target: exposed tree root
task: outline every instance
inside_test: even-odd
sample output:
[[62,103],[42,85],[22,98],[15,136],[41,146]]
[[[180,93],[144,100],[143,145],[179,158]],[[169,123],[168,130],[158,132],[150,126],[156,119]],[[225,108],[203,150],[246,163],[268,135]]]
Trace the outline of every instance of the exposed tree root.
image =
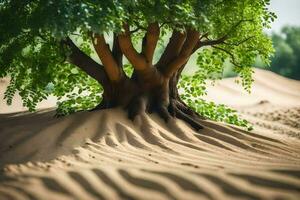
[[128,117],[130,120],[134,120],[136,116],[144,112],[145,112],[146,108],[144,107],[146,106],[145,103],[146,103],[144,98],[142,97],[136,97],[128,104],[129,105],[125,107],[127,111],[128,115]]
[[[197,131],[203,128],[198,119],[204,119],[200,116],[194,111],[189,108],[179,100],[172,99],[167,107],[166,103],[149,101],[145,96],[141,96],[137,97],[134,97],[130,103],[126,106],[123,107],[127,112],[129,120],[133,120],[139,115],[145,113],[157,113],[159,117],[160,117],[167,123],[171,119],[175,117],[184,121]],[[91,110],[92,111],[105,109],[114,107],[107,104],[103,100],[98,106]]]
[[169,112],[173,114],[175,117],[184,121],[194,128],[194,129],[198,131],[198,130],[203,129],[203,127],[200,123],[198,119],[203,118],[199,116],[199,114],[192,110],[187,106],[183,103],[181,103],[181,100],[175,100],[173,99],[170,104],[169,107]]
[[[91,35],[95,50],[103,65],[99,65],[86,55],[73,43],[71,39],[67,39],[64,44],[70,46],[72,51],[71,62],[79,67],[98,81],[102,85],[104,92],[103,97],[103,101],[91,111],[117,107],[122,107],[127,111],[129,119],[134,120],[136,116],[145,113],[156,113],[166,122],[175,117],[180,119],[191,125],[195,130],[203,129],[198,119],[202,117],[191,109],[180,99],[177,88],[177,84],[181,73],[187,62],[190,56],[198,47],[200,34],[198,31],[188,28],[183,32],[174,31],[166,48],[159,61],[155,65],[153,62],[153,57],[160,33],[160,25],[156,22],[148,25],[146,33],[143,40],[141,53],[137,52],[132,43],[131,38],[130,25],[123,23],[124,32],[118,34],[114,34],[114,40],[112,50],[107,44],[103,35],[95,33]],[[128,59],[134,69],[133,75],[130,77],[126,75],[123,69],[122,59],[123,55]],[[101,70],[95,70],[95,68],[101,68]],[[94,66],[91,69],[90,65]]]
[[189,115],[185,113],[178,109],[176,111],[176,116],[177,118],[182,120],[189,124],[190,125],[196,130],[199,131],[197,130],[203,129],[203,126],[197,121],[196,117]]

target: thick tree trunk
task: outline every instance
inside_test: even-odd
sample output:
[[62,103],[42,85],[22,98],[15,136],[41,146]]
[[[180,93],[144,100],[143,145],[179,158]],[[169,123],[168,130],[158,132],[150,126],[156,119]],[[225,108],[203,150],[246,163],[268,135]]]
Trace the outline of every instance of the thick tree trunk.
[[[160,32],[158,22],[149,24],[148,28],[143,40],[141,53],[137,52],[132,43],[131,38],[130,27],[124,23],[124,32],[118,35],[114,34],[113,48],[110,50],[109,46],[106,42],[104,36],[100,34],[91,34],[93,45],[103,65],[98,64],[80,50],[69,38],[62,43],[68,45],[71,50],[70,62],[78,66],[102,85],[104,90],[102,102],[93,110],[117,107],[122,107],[127,110],[129,118],[133,120],[137,115],[145,112],[156,113],[167,122],[172,118],[176,117],[185,121],[191,125],[194,129],[198,130],[202,128],[197,119],[199,117],[197,113],[192,110],[181,100],[178,92],[177,85],[179,79],[182,71],[189,57],[198,48],[199,38],[199,32],[187,28],[185,33],[174,31],[166,48],[159,61],[155,66],[152,62],[154,53],[159,37]],[[127,77],[123,70],[122,58],[124,55],[134,68],[134,72],[131,78]]]
[[121,107],[127,110],[129,119],[133,120],[138,115],[144,113],[156,113],[167,122],[172,118],[176,117],[183,120],[189,124],[195,129],[198,130],[202,128],[199,122],[197,121],[198,115],[193,111],[181,100],[177,89],[177,85],[180,75],[176,74],[170,79],[163,76],[158,72],[156,68],[150,68],[145,71],[136,71],[136,77],[131,79],[127,78],[122,79],[119,83],[111,83],[109,88],[104,91],[103,100],[94,110],[116,107]]
[[186,103],[182,101],[179,94],[177,85],[181,75],[182,70],[183,71],[185,64],[170,78],[169,89],[169,97],[170,101],[169,110],[172,114],[174,116],[185,121],[190,124],[193,128],[197,130],[202,129],[202,126],[198,123],[198,118],[204,119],[200,115],[190,108]]

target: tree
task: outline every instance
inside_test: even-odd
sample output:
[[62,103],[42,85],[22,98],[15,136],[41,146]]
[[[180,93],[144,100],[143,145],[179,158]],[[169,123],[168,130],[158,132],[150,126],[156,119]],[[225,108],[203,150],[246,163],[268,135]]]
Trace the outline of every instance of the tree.
[[284,27],[281,32],[280,34],[273,33],[272,35],[272,39],[276,52],[274,56],[271,60],[270,70],[277,73],[287,77],[295,79],[300,80],[300,28],[298,27]]
[[[75,104],[79,102],[86,107],[92,102],[103,101],[93,109],[102,109],[120,106],[128,110],[128,118],[133,119],[141,112],[156,112],[166,121],[175,116],[186,121],[197,130],[202,127],[197,120],[198,114],[187,106],[181,99],[178,93],[177,85],[183,70],[192,54],[197,52],[199,69],[193,77],[199,82],[188,88],[192,92],[201,93],[203,84],[207,78],[217,78],[222,71],[224,62],[229,60],[235,67],[235,71],[241,75],[243,86],[248,90],[252,81],[251,75],[252,71],[250,67],[258,54],[267,64],[272,50],[271,42],[263,33],[263,28],[268,27],[275,17],[274,13],[267,10],[268,0],[146,0],[114,0],[110,1],[46,0],[4,0],[0,5],[0,51],[1,55],[0,66],[0,78],[9,75],[12,81],[5,94],[9,104],[16,90],[22,96],[25,105],[32,109],[41,100],[51,94],[60,98],[66,95],[70,98],[69,104]],[[157,45],[164,50],[156,63],[153,59]],[[80,94],[83,90],[89,98],[89,102],[85,101],[85,97],[75,98],[76,93]],[[96,62],[91,56],[94,49],[101,62]],[[126,66],[132,67],[133,71],[131,75],[126,74]],[[169,42],[164,46],[162,40],[170,35]],[[107,44],[107,33],[112,39],[112,45]],[[184,98],[190,101],[192,97],[187,94]],[[123,62],[124,57],[128,60],[129,65]]]

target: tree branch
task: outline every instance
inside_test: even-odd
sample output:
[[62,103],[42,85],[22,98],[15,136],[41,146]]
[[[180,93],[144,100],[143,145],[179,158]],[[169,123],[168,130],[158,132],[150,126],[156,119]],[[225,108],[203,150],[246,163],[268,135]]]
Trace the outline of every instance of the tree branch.
[[208,40],[210,39],[203,41],[199,41],[197,45],[198,48],[200,48],[204,46],[210,46],[224,43],[224,42],[227,38],[227,36],[222,36],[224,37],[220,37],[219,39],[212,40]]
[[231,63],[236,66],[238,67],[242,67],[240,65],[236,63],[234,55],[229,51],[223,48],[215,46],[212,46],[213,48],[218,49],[224,52],[230,56],[231,58]]
[[150,23],[148,27],[143,41],[142,52],[146,59],[148,63],[152,64],[153,57],[154,53],[159,37],[160,31],[159,25],[156,21],[155,23]]
[[[245,22],[249,22],[254,21],[251,19],[244,19],[239,21],[233,26],[232,26],[230,30],[223,36],[217,39],[212,40],[208,38],[208,33],[206,33],[203,35],[202,35],[197,44],[196,47],[195,51],[200,48],[206,46],[211,46],[221,44],[226,44],[225,41],[226,40],[228,39],[231,32],[235,30],[241,23]],[[248,38],[244,41],[240,42],[242,43],[252,38],[251,36],[250,38]],[[204,38],[208,39],[206,40],[202,41],[200,40]],[[237,44],[236,46],[240,45],[241,44]],[[234,43],[233,45],[235,45]]]
[[183,45],[186,38],[186,33],[184,33],[174,30],[171,37],[170,38],[169,42],[166,47],[164,51],[156,65],[158,66],[161,71],[163,67],[164,68],[165,68],[167,64],[168,64],[177,57],[181,50]]
[[169,85],[170,95],[172,98],[179,99],[179,95],[177,85],[180,78],[181,74],[187,63],[187,62],[185,63],[179,68],[177,72],[173,74],[174,75],[170,78]]
[[199,32],[194,30],[188,30],[187,33],[187,37],[185,42],[179,54],[175,60],[173,60],[163,72],[163,73],[166,77],[170,77],[183,65],[187,62],[195,47],[199,40],[199,36],[200,36]]
[[101,61],[108,76],[111,81],[117,81],[121,79],[121,73],[120,69],[113,56],[110,50],[109,46],[106,42],[104,36],[99,34],[93,34],[92,37],[92,42],[97,53]]
[[251,36],[249,37],[244,39],[240,41],[235,43],[231,43],[223,42],[224,44],[232,46],[238,46],[244,43],[253,38],[255,38],[255,36]]
[[244,22],[252,22],[255,20],[251,19],[242,19],[239,21],[233,26],[231,28],[226,35],[227,36],[229,36],[231,32],[235,30],[235,28],[236,28],[241,24]]
[[120,68],[122,68],[123,62],[123,54],[120,47],[118,40],[118,36],[114,33],[113,46],[112,50],[112,54],[115,59],[115,60]]
[[138,28],[135,28],[135,29],[130,31],[131,35],[132,34],[142,29]]
[[135,70],[144,70],[147,68],[147,64],[145,59],[142,55],[137,52],[133,46],[131,39],[129,27],[126,23],[124,26],[124,30],[125,30],[122,34],[118,35],[118,39],[120,47],[123,53],[129,61],[133,66]]
[[68,57],[67,61],[72,64],[77,66],[91,77],[95,79],[103,86],[107,85],[108,83],[108,78],[106,73],[104,70],[103,66],[94,61],[94,60],[79,49],[69,37],[68,37],[60,42],[62,43],[60,44],[68,46],[70,48],[71,52],[68,56]]

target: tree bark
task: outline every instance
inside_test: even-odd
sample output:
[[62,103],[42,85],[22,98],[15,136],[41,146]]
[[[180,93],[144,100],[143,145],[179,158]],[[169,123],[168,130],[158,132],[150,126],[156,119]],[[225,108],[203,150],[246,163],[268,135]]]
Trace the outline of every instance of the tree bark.
[[184,33],[174,30],[168,44],[165,49],[157,64],[155,65],[160,69],[158,70],[162,71],[164,67],[165,67],[173,60],[178,56],[181,50],[186,38],[186,34],[184,31]]
[[96,62],[77,47],[74,43],[70,38],[66,38],[66,39],[61,41],[62,45],[67,45],[70,49],[70,53],[67,59],[70,63],[78,67],[86,73],[91,77],[98,81],[101,85],[105,87],[109,85],[109,80],[107,75],[104,69],[104,67]]
[[[185,121],[198,131],[202,127],[197,120],[198,115],[187,106],[180,98],[178,91],[177,86],[181,73],[185,66],[190,55],[196,50],[196,46],[199,40],[199,33],[193,30],[189,30],[185,33],[174,31],[166,48],[158,63],[154,67],[152,63],[154,53],[159,37],[159,27],[158,23],[153,23],[148,26],[143,43],[142,52],[138,53],[132,45],[130,33],[128,25],[124,25],[125,32],[114,36],[113,47],[111,51],[103,36],[95,34],[93,36],[93,44],[98,55],[104,66],[97,63],[84,53],[69,39],[64,41],[72,50],[69,61],[79,67],[92,77],[99,81],[104,89],[102,102],[93,110],[117,107],[122,107],[127,110],[128,116],[132,120],[138,115],[145,112],[154,112],[167,122],[172,118],[176,117]],[[134,68],[134,76],[130,78],[126,76],[122,69],[123,65],[122,60],[123,55],[127,58]]]
[[127,24],[124,24],[124,32],[118,36],[118,39],[120,47],[123,53],[130,62],[134,67],[137,70],[145,70],[147,67],[147,63],[145,57],[137,52],[133,46],[131,39],[129,27]]
[[101,61],[104,66],[104,68],[110,80],[114,82],[120,81],[123,75],[120,69],[121,69],[118,65],[118,64],[114,58],[112,52],[111,52],[108,44],[107,44],[103,35],[95,34],[93,34],[92,38],[92,42],[97,53]]
[[114,33],[114,34],[113,38],[114,36],[113,43],[112,54],[115,59],[116,62],[119,67],[122,68],[123,66],[123,54],[120,47],[117,34]]
[[160,30],[159,29],[159,24],[157,22],[149,24],[147,31],[143,40],[142,50],[142,54],[144,55],[147,62],[151,65],[152,65],[152,62],[155,49],[157,45],[157,43],[159,39]]
[[194,30],[188,30],[187,32],[187,36],[184,44],[178,56],[162,71],[163,73],[166,77],[170,77],[180,69],[180,67],[186,63],[193,52],[193,50],[197,44],[199,40],[200,33]]

